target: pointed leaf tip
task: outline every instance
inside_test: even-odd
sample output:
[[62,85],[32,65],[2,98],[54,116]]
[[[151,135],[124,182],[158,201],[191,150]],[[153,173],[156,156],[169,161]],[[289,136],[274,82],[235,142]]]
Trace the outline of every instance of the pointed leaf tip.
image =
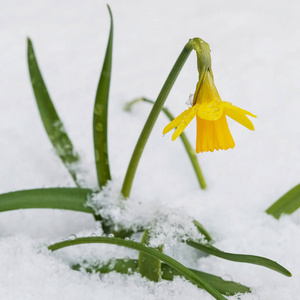
[[110,28],[109,37],[107,45],[106,52],[98,85],[96,93],[94,108],[93,128],[95,161],[98,183],[100,188],[107,184],[108,181],[111,180],[108,152],[108,145],[107,132],[108,122],[107,118],[108,114],[108,107],[109,95],[111,76],[112,58],[113,40],[113,20],[111,11],[109,5],[107,5],[110,15]]
[[31,40],[27,37],[27,54],[29,73],[32,87],[43,125],[50,140],[58,155],[74,180],[77,186],[79,185],[76,172],[73,167],[73,164],[79,161],[79,157],[76,151],[74,150],[73,145],[66,132],[53,104],[39,67]]

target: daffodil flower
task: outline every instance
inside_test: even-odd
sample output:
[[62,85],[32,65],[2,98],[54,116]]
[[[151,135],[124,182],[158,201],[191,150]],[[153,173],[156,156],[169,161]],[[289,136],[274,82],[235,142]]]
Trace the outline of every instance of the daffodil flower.
[[197,128],[196,141],[196,153],[218,150],[226,150],[230,148],[234,148],[235,144],[228,126],[226,116],[231,118],[247,128],[254,131],[254,126],[247,116],[256,117],[255,115],[228,102],[222,101],[214,83],[213,74],[211,69],[210,50],[208,44],[200,39],[201,48],[195,49],[197,53],[198,59],[199,81],[197,85],[193,100],[193,105],[182,113],[164,128],[163,133],[164,135],[176,127],[176,129],[172,136],[172,142],[179,136],[192,120],[196,117]]

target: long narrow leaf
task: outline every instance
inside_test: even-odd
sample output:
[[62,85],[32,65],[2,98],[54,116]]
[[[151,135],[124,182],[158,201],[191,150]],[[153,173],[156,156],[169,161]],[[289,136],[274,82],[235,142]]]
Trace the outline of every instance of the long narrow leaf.
[[186,243],[192,247],[212,255],[228,260],[237,262],[248,263],[263,266],[278,272],[286,276],[292,276],[292,274],[286,269],[280,265],[276,262],[266,258],[258,256],[250,255],[239,254],[235,254],[224,252],[208,244],[205,245],[189,240]]
[[97,174],[98,182],[100,188],[106,185],[107,181],[111,179],[108,154],[107,124],[108,106],[109,94],[111,75],[112,58],[113,38],[113,19],[111,11],[109,5],[108,8],[111,22],[109,38],[107,46],[106,53],[97,89],[94,107],[93,129],[95,161]]
[[74,165],[79,160],[79,156],[74,150],[72,143],[69,138],[67,134],[52,102],[38,65],[31,40],[28,38],[27,48],[28,60],[28,64],[31,81],[36,101],[44,127],[51,142],[56,151],[57,154],[65,165],[77,186],[79,186],[77,179],[77,175],[75,170]]
[[[138,260],[132,259],[114,259],[101,265],[97,264],[86,267],[82,266],[78,264],[72,266],[72,269],[77,270],[83,269],[89,273],[108,273],[114,271],[123,274],[129,274],[139,271]],[[221,293],[229,296],[233,295],[237,293],[249,293],[251,292],[250,288],[235,282],[231,281],[225,281],[220,277],[193,269],[188,269],[196,274],[200,277],[204,279],[212,286]],[[182,275],[177,271],[170,267],[166,264],[161,264],[162,275],[162,279],[171,281],[175,278],[173,277]],[[86,265],[86,262],[83,264]]]
[[125,247],[146,253],[154,258],[159,259],[177,271],[193,283],[200,287],[204,289],[214,297],[218,300],[226,300],[226,298],[221,294],[204,279],[200,277],[195,273],[187,268],[179,262],[155,249],[133,241],[118,238],[104,237],[87,237],[85,238],[78,238],[74,240],[68,240],[57,243],[49,246],[48,249],[54,251],[65,247],[82,244],[93,243],[99,243],[112,244]]
[[[94,190],[78,188],[46,188],[44,189],[23,190],[2,194],[0,194],[0,212],[22,209],[56,209],[71,210],[86,213],[90,213],[95,215],[95,211],[91,207],[86,205],[88,199]],[[131,236],[134,232],[132,229],[120,228],[117,232],[113,227],[105,225],[107,220],[103,219],[100,215],[96,215],[98,220],[102,221],[102,227],[105,234],[112,234],[116,237],[126,238]]]
[[279,219],[282,214],[291,214],[299,208],[300,208],[300,184],[299,184],[289,191],[278,200],[271,206],[266,210],[267,213],[273,216],[278,219]]
[[204,235],[205,239],[209,242],[213,241],[212,240],[212,238],[208,232],[202,224],[195,220],[193,220],[193,224],[197,227],[197,229],[200,233]]
[[94,213],[94,210],[90,207],[86,206],[87,198],[93,191],[89,189],[69,188],[47,188],[43,189],[25,190],[6,193],[0,195],[0,212],[12,210],[23,209],[45,208],[52,209],[61,209],[77,211],[88,213]]

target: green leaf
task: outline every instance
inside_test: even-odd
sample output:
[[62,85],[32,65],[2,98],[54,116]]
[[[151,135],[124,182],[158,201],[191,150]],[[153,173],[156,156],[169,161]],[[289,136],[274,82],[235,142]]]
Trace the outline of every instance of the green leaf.
[[209,244],[202,244],[195,242],[191,240],[186,241],[186,243],[190,246],[197,249],[212,255],[228,260],[237,262],[248,263],[263,266],[278,272],[286,276],[292,276],[292,274],[286,269],[280,265],[276,262],[266,258],[258,256],[250,255],[239,254],[235,254],[224,252],[216,248]]
[[267,213],[273,216],[278,219],[279,219],[282,214],[291,214],[295,211],[300,207],[300,184],[299,184],[289,191],[279,199],[271,206],[266,210]]
[[134,259],[129,259],[125,258],[127,259],[115,259],[109,260],[109,261],[102,264],[102,263],[98,264],[100,263],[91,264],[85,260],[81,263],[78,263],[71,266],[73,270],[79,271],[83,269],[88,273],[108,273],[114,271],[115,271],[122,274],[130,274],[134,272],[138,272],[138,260]]
[[86,237],[84,238],[78,238],[74,240],[68,240],[57,243],[49,246],[48,249],[54,251],[65,247],[82,244],[93,243],[100,243],[111,244],[125,247],[136,250],[140,252],[143,252],[153,257],[162,261],[177,271],[191,282],[204,289],[214,297],[218,300],[227,300],[219,292],[204,279],[200,277],[195,273],[187,268],[179,262],[155,249],[133,241],[118,238],[106,237]]
[[109,38],[108,42],[104,61],[96,94],[94,109],[93,125],[94,147],[95,159],[98,182],[100,188],[106,185],[107,181],[111,179],[109,163],[108,152],[107,125],[108,106],[109,94],[111,75],[112,59],[113,39],[113,19],[111,11],[109,5],[108,8],[111,22]]
[[[143,252],[140,252],[139,255],[138,265],[140,274],[145,277],[152,281],[157,282],[158,282],[161,277],[161,262],[160,260],[148,255]],[[150,230],[146,229],[143,235],[141,243],[147,245],[149,242],[150,237],[149,236],[149,231]],[[157,247],[158,251],[162,252],[163,246],[159,246],[161,247]]]
[[94,213],[93,208],[86,206],[87,199],[91,195],[93,191],[89,189],[71,188],[46,188],[44,189],[38,189],[17,191],[3,194],[0,195],[0,212],[19,209],[32,209],[36,208],[61,209],[77,211],[88,213]]
[[[240,284],[232,281],[228,281],[224,280],[220,277],[207,273],[192,269],[188,269],[192,271],[197,275],[205,280],[212,286],[221,293],[228,296],[233,295],[237,293],[249,293],[251,292],[250,288]],[[177,271],[164,264],[162,264],[162,278],[166,280],[173,280],[173,277],[176,276],[180,275]]]
[[[86,267],[87,263],[85,260],[82,267],[80,264],[73,265],[71,269],[78,270],[78,271],[82,269],[89,273],[108,273],[114,271],[123,274],[130,274],[134,272],[138,272],[139,267],[138,264],[138,260],[132,259],[114,259],[101,265],[97,264]],[[231,281],[225,281],[220,277],[196,270],[192,269],[189,269],[208,282],[212,286],[221,293],[229,296],[233,295],[237,293],[249,293],[251,292],[250,288],[235,282]],[[162,275],[162,279],[171,281],[175,278],[173,277],[182,275],[177,271],[170,267],[166,264],[161,264]]]
[[[93,192],[91,189],[75,188],[45,188],[43,189],[22,190],[3,194],[0,194],[0,212],[22,209],[56,209],[71,210],[86,213],[90,213],[95,215],[94,209],[87,205],[87,201]],[[105,226],[107,220],[102,218],[100,215],[96,215],[102,223],[102,228],[106,234],[112,234],[117,237],[123,237],[121,238],[129,237],[133,234],[133,230],[120,227],[118,231],[114,230],[114,226]]]
[[[186,151],[194,169],[195,173],[201,189],[205,189],[207,187],[202,171],[198,162],[197,156],[189,141],[184,132],[182,132],[180,136],[179,136],[182,141]],[[130,111],[132,106],[136,103],[142,101],[147,103],[154,104],[155,102],[146,98],[139,98],[127,103],[124,107],[125,111]],[[163,107],[162,110],[171,122],[172,120],[173,122],[174,117],[167,108]]]
[[209,242],[213,241],[212,240],[212,238],[208,232],[202,224],[195,220],[193,220],[194,225],[195,225],[200,233],[205,236],[206,240]]
[[28,64],[31,81],[36,101],[40,114],[44,127],[51,142],[57,154],[65,165],[77,186],[79,186],[75,169],[74,168],[74,164],[78,162],[79,158],[78,154],[74,151],[72,143],[69,138],[58,115],[52,102],[38,65],[31,40],[28,37],[27,44]]

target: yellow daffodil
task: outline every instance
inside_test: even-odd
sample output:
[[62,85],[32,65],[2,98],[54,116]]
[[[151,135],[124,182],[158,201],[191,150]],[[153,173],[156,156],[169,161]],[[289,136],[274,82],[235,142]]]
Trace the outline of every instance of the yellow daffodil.
[[211,69],[210,50],[208,44],[200,39],[196,49],[198,59],[199,81],[197,85],[193,100],[193,105],[182,113],[164,128],[163,133],[164,135],[174,128],[177,127],[172,136],[172,141],[174,141],[183,131],[192,120],[196,117],[197,128],[196,145],[196,153],[218,150],[226,150],[235,146],[235,144],[228,127],[226,116],[231,118],[247,128],[254,131],[254,126],[247,116],[248,115],[253,117],[257,117],[249,112],[222,100],[221,99],[214,83],[213,74]]

